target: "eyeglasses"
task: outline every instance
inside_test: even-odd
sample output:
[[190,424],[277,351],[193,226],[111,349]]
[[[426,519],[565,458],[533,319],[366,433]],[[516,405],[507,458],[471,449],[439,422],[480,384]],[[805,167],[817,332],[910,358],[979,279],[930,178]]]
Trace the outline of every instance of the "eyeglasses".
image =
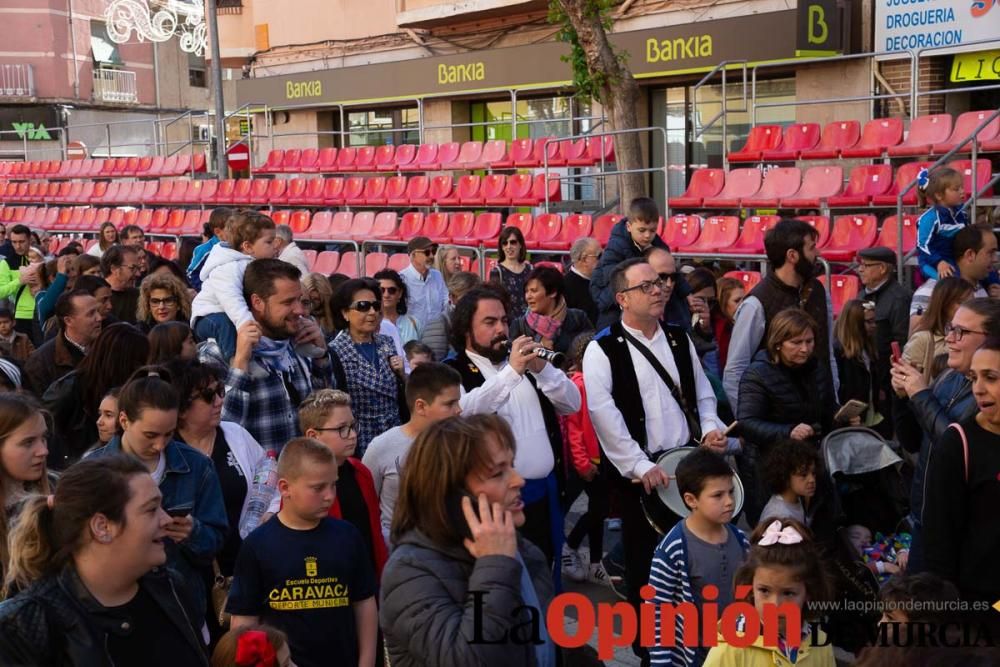
[[867,311],[875,310],[876,306],[875,301],[863,301],[861,305],[864,310]]
[[377,312],[381,311],[382,306],[380,301],[375,301],[361,300],[351,304],[350,309],[355,311],[364,313],[373,311]]
[[968,334],[988,335],[985,331],[973,330],[949,323],[944,326],[944,333],[946,338],[953,336],[955,341],[959,342]]
[[196,391],[191,400],[200,399],[206,403],[211,404],[213,403],[216,397],[221,398],[225,397],[225,386],[221,384],[218,383],[208,386]]
[[342,439],[348,439],[352,432],[357,432],[357,421],[353,421],[338,427],[320,428],[313,429],[318,432],[337,432]]
[[162,298],[150,298],[149,302],[151,307],[167,306],[171,306],[177,304],[177,297],[173,296]]
[[381,290],[382,294],[387,294],[391,296],[397,294],[399,290],[397,286],[391,286],[389,287],[382,287]]
[[412,254],[422,254],[429,257],[433,256],[436,252],[436,249],[432,248],[426,249],[417,249],[412,252]]
[[520,242],[515,238],[509,238],[502,243],[503,246],[516,245],[520,245]]
[[652,294],[654,290],[662,291],[666,286],[666,281],[661,278],[654,281],[645,281],[637,285],[621,290],[621,293],[626,293],[635,290],[641,290],[643,294],[648,295]]
[[587,258],[591,257],[595,258],[599,260],[602,256],[603,252],[598,252],[600,253],[589,254],[585,254],[580,257],[583,258]]
[[678,275],[676,272],[672,273],[668,273],[664,272],[658,274],[661,281],[676,284]]

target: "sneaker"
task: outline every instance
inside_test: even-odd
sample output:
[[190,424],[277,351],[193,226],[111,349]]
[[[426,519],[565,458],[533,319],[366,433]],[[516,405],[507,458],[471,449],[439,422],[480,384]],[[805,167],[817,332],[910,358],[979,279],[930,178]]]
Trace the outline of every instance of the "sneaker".
[[610,585],[610,578],[602,565],[599,563],[592,563],[589,567],[588,580],[589,582],[601,585]]
[[619,598],[628,601],[628,591],[625,583],[624,572],[624,568],[611,558],[611,552],[604,557],[599,565],[607,578],[607,583]]
[[587,574],[584,569],[579,555],[577,551],[569,548],[567,545],[563,545],[562,552],[562,573],[575,582],[582,582],[587,578]]

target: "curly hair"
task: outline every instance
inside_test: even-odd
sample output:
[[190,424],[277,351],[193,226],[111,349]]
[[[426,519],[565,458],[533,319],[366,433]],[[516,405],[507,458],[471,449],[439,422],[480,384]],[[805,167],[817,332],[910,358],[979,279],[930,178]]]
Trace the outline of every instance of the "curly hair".
[[481,300],[499,300],[503,305],[505,311],[509,311],[510,304],[506,293],[491,285],[482,285],[466,292],[456,303],[451,320],[450,342],[453,349],[460,351],[467,348],[466,336],[472,330],[472,322]]
[[152,318],[152,312],[149,303],[152,291],[157,290],[164,290],[169,292],[177,299],[178,309],[177,319],[185,321],[190,320],[191,310],[191,298],[184,284],[171,274],[157,273],[148,275],[140,284],[140,292],[137,310],[137,319],[141,322],[150,322]]
[[806,472],[811,468],[819,468],[819,458],[814,445],[806,442],[788,439],[780,441],[773,445],[765,460],[763,470],[763,480],[769,491],[773,494],[781,494],[789,488],[792,475]]

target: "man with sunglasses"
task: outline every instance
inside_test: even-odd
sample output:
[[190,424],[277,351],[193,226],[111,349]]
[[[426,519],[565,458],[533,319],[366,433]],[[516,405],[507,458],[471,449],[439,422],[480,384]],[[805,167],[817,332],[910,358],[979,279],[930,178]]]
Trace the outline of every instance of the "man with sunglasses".
[[407,310],[417,321],[421,329],[431,322],[435,321],[444,313],[448,303],[448,292],[442,274],[432,267],[436,251],[436,247],[429,237],[418,236],[411,239],[407,245],[407,252],[410,258],[410,265],[399,273],[407,287]]
[[101,273],[111,288],[112,313],[117,320],[133,324],[137,322],[137,309],[139,298],[139,290],[134,285],[140,270],[137,248],[126,246],[112,246],[105,251],[101,259]]
[[692,315],[687,299],[692,290],[682,274],[677,269],[677,263],[671,252],[665,249],[654,246],[646,250],[643,256],[664,283],[664,298],[666,302],[662,319],[663,324],[672,324],[682,327],[687,333],[691,332]]
[[592,325],[596,326],[598,315],[597,307],[590,292],[591,277],[602,255],[600,243],[595,239],[588,236],[575,240],[570,249],[571,266],[565,275],[565,298],[567,307],[581,310],[586,314]]

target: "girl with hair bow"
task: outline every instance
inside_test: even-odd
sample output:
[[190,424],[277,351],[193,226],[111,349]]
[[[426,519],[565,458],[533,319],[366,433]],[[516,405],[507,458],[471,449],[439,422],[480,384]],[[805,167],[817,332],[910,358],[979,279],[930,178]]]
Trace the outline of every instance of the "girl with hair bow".
[[287,642],[286,635],[276,628],[264,625],[242,627],[228,632],[220,639],[212,655],[211,667],[295,667]]

